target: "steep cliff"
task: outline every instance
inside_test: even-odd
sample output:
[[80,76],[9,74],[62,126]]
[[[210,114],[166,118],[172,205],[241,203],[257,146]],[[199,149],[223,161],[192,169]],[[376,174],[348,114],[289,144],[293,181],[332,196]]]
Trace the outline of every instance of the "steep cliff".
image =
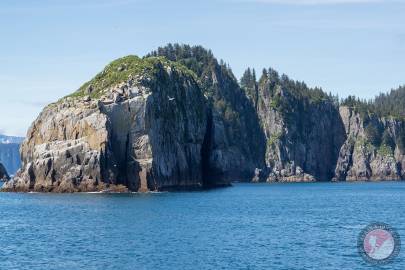
[[156,57],[141,59],[135,56],[129,56],[113,62],[94,78],[73,94],[45,108],[30,128],[21,149],[23,166],[15,179],[4,184],[3,191],[41,191],[64,192],[108,190],[113,191],[124,191],[128,189],[133,191],[162,190],[184,188],[200,188],[205,186],[227,184],[220,179],[207,183],[202,171],[206,154],[203,148],[204,142],[211,139],[207,129],[208,121],[205,99],[195,79],[195,74],[183,66]]
[[[344,128],[337,109],[331,99],[319,89],[309,89],[305,84],[292,81],[286,75],[280,76],[272,69],[264,71],[257,87],[257,96],[255,105],[263,129],[267,139],[266,156],[267,169],[262,170],[268,181],[328,181],[334,176],[334,169],[340,148],[345,140]],[[250,93],[255,92],[250,89]]]
[[258,82],[254,70],[247,69],[239,85],[230,68],[223,61],[218,62],[211,52],[199,46],[169,45],[142,57],[128,56],[112,62],[100,73],[74,93],[46,107],[32,125],[21,148],[22,168],[15,178],[5,183],[3,191],[33,191],[65,192],[88,191],[135,191],[189,189],[227,185],[232,181],[298,182],[302,181],[359,180],[396,180],[405,178],[405,122],[392,117],[377,117],[365,103],[363,111],[354,106],[339,106],[338,98],[325,94],[320,88],[309,88],[304,83],[291,80],[271,69],[265,70]]
[[347,139],[340,151],[339,157],[335,171],[335,176],[334,180],[360,181],[375,180],[396,180],[405,179],[405,125],[404,121],[396,119],[391,117],[381,118],[366,112],[360,112],[355,108],[343,106],[340,109],[340,114],[344,124]]
[[222,61],[218,62],[211,52],[200,46],[174,45],[170,44],[151,53],[150,56],[163,56],[170,60],[178,62],[187,67],[197,75],[199,83],[204,94],[207,98],[207,105],[210,111],[209,120],[210,141],[207,141],[207,153],[208,163],[205,172],[208,179],[219,179],[224,178],[230,181],[249,181],[252,177],[256,168],[261,168],[265,166],[265,137],[260,125],[258,117],[254,107],[238,83],[230,68]]

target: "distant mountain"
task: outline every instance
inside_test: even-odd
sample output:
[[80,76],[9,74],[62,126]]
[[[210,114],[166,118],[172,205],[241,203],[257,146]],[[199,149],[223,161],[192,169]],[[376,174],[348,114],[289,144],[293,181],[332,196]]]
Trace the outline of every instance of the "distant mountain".
[[2,135],[0,133],[0,144],[8,144],[12,143],[21,144],[24,139],[23,137],[10,136]]
[[22,142],[24,138],[20,137],[1,135],[0,136],[0,161],[5,167],[7,171],[10,175],[14,175],[20,167],[21,163],[21,161],[19,151],[20,145]]

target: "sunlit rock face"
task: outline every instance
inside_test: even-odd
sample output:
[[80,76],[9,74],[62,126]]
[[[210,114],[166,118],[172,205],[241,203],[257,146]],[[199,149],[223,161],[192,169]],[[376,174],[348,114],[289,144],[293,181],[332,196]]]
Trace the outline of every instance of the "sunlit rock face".
[[[378,180],[397,180],[404,179],[405,151],[401,147],[400,140],[403,140],[401,131],[404,127],[404,122],[393,118],[379,118],[369,114],[362,115],[351,108],[342,106],[340,109],[340,114],[343,121],[347,138],[339,153],[339,157],[335,171],[335,180],[359,181]],[[372,135],[368,130],[375,131]]]
[[308,88],[304,83],[291,80],[285,75],[280,76],[273,69],[265,70],[258,82],[249,70],[239,84],[229,67],[224,63],[216,60],[212,53],[199,46],[168,45],[155,51],[143,58],[128,56],[114,61],[77,91],[46,107],[31,126],[21,147],[22,166],[14,178],[4,183],[2,191],[79,192],[101,191],[114,192],[196,189],[228,185],[232,181],[275,182],[348,181],[367,180],[397,180],[405,178],[405,134],[403,121],[392,118],[379,118],[372,115],[359,113],[353,108],[342,106],[319,88]]
[[[207,110],[204,96],[191,73],[166,61],[156,59],[146,62],[136,57],[120,59],[118,63],[114,62],[82,89],[72,95],[46,107],[31,127],[21,149],[23,163],[22,168],[15,178],[4,185],[3,190],[26,191],[68,192],[85,191],[138,191],[200,188],[205,186],[203,175],[203,145],[207,135]],[[121,72],[125,72],[134,65],[145,65],[140,72],[126,72],[125,80],[105,87],[100,87],[100,82],[108,85],[110,78]]]
[[257,87],[255,106],[267,141],[265,158],[267,167],[262,172],[261,181],[276,182],[297,182],[330,181],[334,174],[334,169],[337,161],[339,150],[345,140],[344,127],[337,108],[333,103],[323,92],[309,89],[304,84],[292,81],[285,76],[281,77],[271,69],[262,76]]

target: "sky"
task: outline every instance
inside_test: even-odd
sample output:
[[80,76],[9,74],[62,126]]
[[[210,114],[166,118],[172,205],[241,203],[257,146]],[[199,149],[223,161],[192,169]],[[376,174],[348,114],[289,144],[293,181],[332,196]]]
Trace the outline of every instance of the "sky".
[[31,0],[19,1],[11,0],[0,0],[0,134],[25,136],[27,130],[44,106],[76,90],[86,81],[90,79],[112,60],[130,54],[142,56],[148,52],[170,42],[204,46],[211,49],[218,59],[222,59],[230,65],[238,79],[247,67],[254,67],[260,75],[262,69],[272,67],[294,79],[306,82],[310,87],[319,86],[328,92],[337,93],[341,97],[353,94],[363,98],[371,98],[377,94],[405,84],[405,0],[206,0],[202,1],[182,0]]

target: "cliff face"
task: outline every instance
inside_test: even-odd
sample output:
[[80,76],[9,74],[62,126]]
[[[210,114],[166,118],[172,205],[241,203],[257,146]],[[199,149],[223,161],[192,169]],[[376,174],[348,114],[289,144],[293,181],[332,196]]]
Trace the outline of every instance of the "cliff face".
[[372,180],[397,180],[405,178],[405,152],[402,142],[405,138],[403,138],[404,122],[391,118],[380,118],[367,114],[361,114],[354,109],[342,106],[340,109],[340,114],[343,121],[347,138],[339,153],[339,157],[335,171],[335,180],[340,180],[355,181],[359,180],[363,181]]
[[228,67],[215,59],[210,52],[199,47],[195,47],[181,57],[174,57],[161,53],[141,59],[134,57],[128,57],[115,61],[77,92],[46,108],[32,126],[22,147],[23,167],[15,179],[4,186],[5,190],[28,190],[62,192],[103,190],[108,189],[121,191],[127,189],[136,191],[201,188],[229,184],[231,180],[250,181],[256,168],[264,166],[265,139],[255,110]]
[[254,73],[249,70],[245,73],[240,86],[227,65],[216,60],[211,52],[199,47],[169,45],[141,59],[135,56],[124,57],[113,62],[94,78],[73,94],[47,106],[32,125],[21,148],[22,168],[14,179],[4,183],[3,191],[34,191],[65,192],[88,191],[135,191],[189,189],[227,185],[232,181],[274,181],[287,182],[345,180],[396,180],[405,178],[405,123],[393,118],[379,118],[344,106],[339,109],[336,101],[319,89],[310,89],[303,83],[290,80],[286,75],[280,76],[273,70],[265,70],[258,83]]
[[[55,104],[48,105],[32,125],[22,146],[23,167],[14,180],[8,182],[3,186],[3,190],[26,191],[30,190],[41,191],[64,192],[106,190],[123,191],[127,188],[134,191],[163,190],[174,188],[194,188],[206,186],[202,170],[204,162],[203,145],[208,136],[207,131],[207,111],[204,97],[191,73],[183,68],[159,59],[142,60],[136,57],[127,57],[114,62],[77,92]],[[219,179],[213,184],[223,184]]]
[[264,166],[265,142],[264,134],[259,123],[258,117],[253,107],[236,81],[231,75],[230,71],[218,65],[214,65],[208,70],[203,83],[205,92],[208,97],[208,105],[212,113],[211,130],[211,137],[209,163],[210,170],[208,172],[210,178],[224,177],[230,181],[249,181],[252,177],[255,168]]
[[345,140],[344,128],[337,109],[334,104],[322,95],[315,97],[307,95],[300,88],[306,89],[304,85],[281,78],[276,75],[272,77],[267,75],[262,77],[258,88],[257,111],[265,134],[267,139],[266,156],[267,169],[263,170],[266,181],[328,181],[334,176],[334,169],[340,148]]
[[170,45],[160,48],[149,55],[162,56],[185,66],[191,70],[197,75],[200,87],[207,99],[207,106],[209,110],[208,127],[210,140],[206,141],[207,149],[207,162],[205,172],[207,179],[225,179],[229,181],[250,181],[256,168],[261,168],[265,166],[265,138],[254,107],[241,88],[229,67],[225,64],[217,61],[211,52],[199,46],[192,47],[185,45]]

